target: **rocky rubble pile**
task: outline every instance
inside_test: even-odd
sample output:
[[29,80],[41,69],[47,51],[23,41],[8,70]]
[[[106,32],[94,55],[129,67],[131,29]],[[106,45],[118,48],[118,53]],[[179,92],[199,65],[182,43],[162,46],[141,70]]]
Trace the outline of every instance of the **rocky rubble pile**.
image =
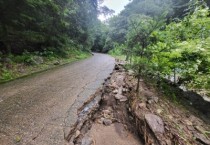
[[[135,127],[132,122],[133,118],[133,117],[128,114],[128,101],[129,99],[123,94],[128,91],[125,87],[125,71],[121,66],[117,65],[116,64],[115,69],[110,77],[105,82],[101,91],[101,101],[98,110],[92,113],[92,117],[85,121],[83,120],[84,123],[80,130],[76,131],[74,137],[74,144],[77,145],[91,145],[95,144],[95,138],[97,141],[96,145],[99,145],[98,141],[99,142],[104,142],[102,138],[107,135],[109,136],[109,131],[115,130],[121,134],[123,134],[125,141],[126,137],[130,136],[129,141],[127,138],[127,142],[131,145],[139,145],[138,140],[133,139],[131,136],[134,136],[128,131],[135,132]],[[115,139],[115,145],[121,145],[128,144],[124,142],[120,137]],[[96,133],[94,127],[97,128],[102,128],[106,131],[108,130],[108,132],[98,132]],[[100,134],[101,137],[99,138],[91,136],[91,134]],[[109,142],[111,143],[114,140],[109,140],[111,141],[105,141],[105,145]],[[116,135],[116,138],[118,133],[113,133],[113,136]],[[104,129],[105,126],[106,129]]]
[[158,91],[153,88],[152,86],[147,84],[143,81],[141,81],[141,90],[139,94],[135,92],[134,88],[136,88],[136,79],[131,75],[127,74],[125,80],[126,84],[126,88],[132,90],[126,94],[130,98],[129,103],[130,101],[130,111],[133,115],[139,131],[139,134],[144,138],[145,144],[152,145],[152,144],[169,145],[179,144],[180,145],[200,145],[198,144],[206,145],[210,145],[210,133],[209,135],[210,127],[210,123],[204,121],[199,118],[192,112],[188,110],[181,105],[171,101]]

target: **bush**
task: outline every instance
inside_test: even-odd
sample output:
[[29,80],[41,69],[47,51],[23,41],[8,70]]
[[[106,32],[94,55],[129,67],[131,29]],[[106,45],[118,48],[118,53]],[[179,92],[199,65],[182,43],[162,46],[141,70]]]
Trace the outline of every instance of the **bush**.
[[123,45],[116,45],[115,48],[109,51],[109,54],[114,56],[118,56],[123,55],[123,50],[125,46]]
[[13,78],[14,78],[14,76],[12,72],[8,70],[4,69],[2,69],[2,74],[0,80],[5,80],[3,81],[9,80]]

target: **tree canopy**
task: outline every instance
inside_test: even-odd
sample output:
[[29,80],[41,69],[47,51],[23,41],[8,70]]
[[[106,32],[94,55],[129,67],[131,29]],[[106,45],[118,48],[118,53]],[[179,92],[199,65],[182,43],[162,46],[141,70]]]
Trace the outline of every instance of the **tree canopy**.
[[[96,25],[100,25],[100,21],[97,18],[99,10],[98,1],[96,0],[22,0],[18,1],[4,0],[0,0],[0,12],[1,16],[0,25],[0,43],[1,53],[5,54],[10,53],[16,54],[20,54],[26,51],[32,52],[37,51],[52,51],[59,54],[64,55],[67,49],[72,48],[84,50],[89,50],[91,49],[96,38],[95,34],[96,28],[95,30]],[[100,12],[103,13],[103,10]]]

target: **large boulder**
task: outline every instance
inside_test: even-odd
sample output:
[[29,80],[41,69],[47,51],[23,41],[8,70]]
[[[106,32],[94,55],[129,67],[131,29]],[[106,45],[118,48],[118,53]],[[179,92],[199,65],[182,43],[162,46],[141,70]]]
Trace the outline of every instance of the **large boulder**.
[[145,117],[146,122],[149,126],[151,130],[155,133],[159,133],[163,134],[165,132],[164,129],[164,125],[163,121],[159,116],[152,114],[146,114]]

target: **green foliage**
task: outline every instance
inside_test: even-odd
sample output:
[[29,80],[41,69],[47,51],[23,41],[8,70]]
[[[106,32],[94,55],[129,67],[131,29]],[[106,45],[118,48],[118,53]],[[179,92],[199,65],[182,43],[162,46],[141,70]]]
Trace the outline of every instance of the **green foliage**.
[[115,45],[114,49],[110,50],[109,53],[110,55],[114,56],[118,56],[123,55],[123,50],[125,47],[126,46],[122,44],[122,45],[115,44]]
[[46,51],[43,53],[35,52],[33,53],[25,52],[21,55],[10,55],[7,57],[7,61],[10,60],[10,62],[6,62],[0,63],[0,83],[3,82],[9,81],[16,78],[24,76],[30,74],[45,70],[51,68],[56,67],[58,62],[60,65],[72,62],[78,60],[86,58],[90,56],[90,53],[79,50],[75,50],[69,49],[68,52],[66,52],[68,56],[67,58],[63,58],[60,56],[51,52],[47,51]]
[[87,58],[90,54],[87,52],[77,51],[75,51],[73,52],[77,59],[82,59]]
[[107,43],[107,42],[108,26],[98,21],[99,22],[95,23],[95,31],[94,35],[95,39],[93,43],[93,45],[91,49],[92,51],[99,52],[108,52],[109,48],[110,47],[106,45]]
[[14,78],[14,75],[11,71],[4,68],[4,70],[3,68],[1,74],[0,79],[1,81],[5,81],[10,80]]
[[[151,1],[139,1],[135,0],[130,3],[120,15],[110,20],[110,31],[109,38],[115,42],[122,43],[127,46],[121,49],[124,54],[127,54],[131,61],[131,66],[134,70],[138,79],[144,75],[155,75],[158,80],[166,77],[174,80],[174,83],[179,83],[184,85],[193,90],[202,91],[202,93],[209,94],[210,82],[210,34],[210,24],[209,9],[203,1],[195,0],[191,1],[187,0],[181,1],[156,1],[161,4],[163,7],[159,9],[152,6]],[[155,9],[145,9],[149,6]],[[171,7],[174,3],[177,7]],[[166,14],[165,10],[169,10]],[[173,17],[170,21],[169,17]],[[142,7],[142,9],[136,9],[138,8]],[[172,19],[176,17],[179,18]]]
[[[10,57],[13,62],[18,63],[23,63],[27,65],[37,65],[43,63],[43,61],[44,61],[42,57],[39,53],[39,52],[34,53],[30,53],[26,51],[22,54],[21,55],[17,55]],[[47,57],[51,57],[50,55]]]
[[72,42],[77,49],[80,49],[79,45],[82,45],[82,47],[90,50],[96,37],[95,36],[95,30],[94,25],[97,20],[97,11],[98,9],[97,0],[78,1],[68,0],[21,0],[17,2],[14,2],[10,0],[1,0],[0,11],[1,16],[0,25],[0,51],[5,54],[11,53],[16,55],[22,54],[25,50],[29,52],[36,52],[34,51],[43,52],[46,50],[57,54],[63,57],[67,56],[66,51],[68,51],[67,47],[72,46]]
[[151,45],[151,47],[153,50],[153,56],[152,61],[162,69],[159,69],[160,73],[165,74],[171,75],[173,73],[174,69],[178,70],[177,75],[182,78],[183,83],[187,85],[192,88],[201,88],[205,89],[209,88],[209,80],[210,66],[207,64],[210,64],[209,57],[210,55],[209,50],[210,46],[209,43],[210,19],[208,16],[209,13],[207,8],[198,7],[193,14],[185,17],[182,21],[178,22],[173,22],[167,26],[165,30],[161,31],[157,31],[153,33],[153,36],[156,37],[157,42]]
[[163,13],[167,13],[168,15],[168,19],[173,13],[173,5],[172,0],[132,0],[118,16],[112,17],[109,21],[109,28],[110,30],[108,36],[112,41],[119,43],[125,43],[126,39],[126,35],[131,31],[129,30],[130,24],[130,20],[135,18],[135,16],[139,17],[146,16],[150,19],[149,17],[154,18],[163,14]]
[[126,14],[128,16],[135,14],[139,14],[146,15],[152,17],[156,17],[154,16],[160,15],[166,11],[170,14],[173,12],[173,9],[171,9],[172,5],[172,1],[170,0],[139,0],[134,0],[129,4],[127,5],[125,10],[121,13],[124,14]]

